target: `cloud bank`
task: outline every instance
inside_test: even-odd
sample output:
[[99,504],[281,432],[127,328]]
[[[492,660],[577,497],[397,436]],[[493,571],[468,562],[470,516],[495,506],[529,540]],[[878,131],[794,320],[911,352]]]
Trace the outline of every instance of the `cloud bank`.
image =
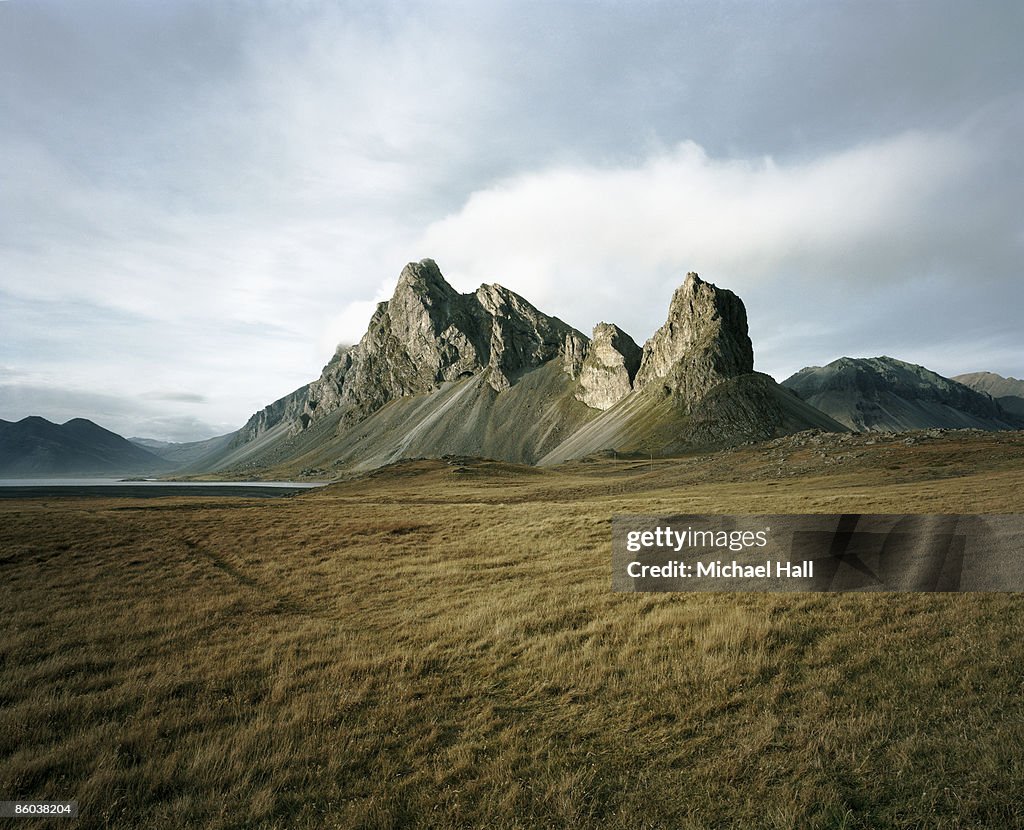
[[852,347],[871,348],[867,338],[859,344],[843,336],[851,321],[842,311],[876,304],[879,317],[897,297],[910,307],[929,303],[928,293],[943,285],[945,310],[933,307],[930,331],[919,322],[894,328],[939,342],[958,329],[973,292],[1001,289],[1016,268],[1011,207],[1001,194],[978,194],[978,177],[992,164],[979,144],[952,133],[911,132],[797,162],[777,162],[771,158],[713,158],[695,142],[684,142],[627,166],[572,165],[511,177],[472,194],[461,209],[428,227],[421,243],[457,283],[467,288],[480,281],[499,281],[584,328],[609,317],[643,340],[660,324],[671,293],[690,269],[746,298],[762,369],[782,375],[805,364],[809,336],[837,335],[837,347],[817,352],[817,360],[829,357],[844,339]]

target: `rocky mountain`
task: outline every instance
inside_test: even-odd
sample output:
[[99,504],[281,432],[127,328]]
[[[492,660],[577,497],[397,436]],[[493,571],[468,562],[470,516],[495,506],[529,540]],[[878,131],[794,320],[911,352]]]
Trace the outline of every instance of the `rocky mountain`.
[[482,285],[474,294],[460,295],[446,282],[432,259],[406,265],[391,300],[379,304],[361,341],[356,346],[339,348],[319,379],[253,415],[236,441],[243,444],[283,421],[290,422],[292,431],[302,430],[339,409],[346,424],[360,421],[392,400],[439,390],[444,384],[479,375],[494,392],[506,391],[522,373],[559,356],[571,377],[579,373],[587,338],[560,320],[544,315],[518,295],[498,285]]
[[[459,294],[446,282],[432,259],[406,265],[390,300],[379,304],[362,339],[354,346],[339,348],[318,379],[255,413],[215,461],[218,469],[264,467],[313,453],[310,464],[377,466],[410,454],[437,455],[447,451],[533,461],[538,448],[555,443],[566,425],[584,420],[590,409],[573,398],[573,387],[581,369],[589,339],[559,319],[545,315],[521,297],[499,285],[484,285],[472,294]],[[525,415],[542,398],[555,406],[539,414]],[[539,385],[544,389],[534,391],[535,401],[528,400],[528,391]],[[530,374],[541,368],[549,369],[541,377]]]
[[552,463],[609,448],[664,453],[696,444],[707,445],[770,437],[812,427],[841,431],[843,427],[767,377],[753,372],[753,357],[742,300],[690,273],[673,297],[667,321],[642,349],[623,331],[609,322],[596,325],[592,340],[559,319],[544,314],[520,296],[499,285],[485,285],[466,295],[454,291],[431,259],[405,266],[391,299],[379,304],[360,343],[339,349],[316,380],[254,414],[226,448],[205,461],[206,469],[245,471],[272,468],[321,472],[378,467],[401,458],[470,455],[527,463]]
[[674,292],[667,320],[644,346],[642,363],[636,379],[637,389],[656,381],[667,389],[693,401],[701,397],[724,380],[753,372],[753,352],[748,330],[745,307],[740,299],[732,292],[702,281],[696,273],[690,273],[681,287]]
[[656,454],[678,453],[696,447],[717,446],[771,438],[811,428],[843,432],[845,428],[764,374],[753,372],[753,355],[744,304],[733,292],[719,288],[691,272],[673,295],[666,321],[643,347],[641,361],[629,393],[581,426],[575,433],[540,459],[541,464],[554,464],[609,448]]
[[150,474],[167,472],[173,467],[171,463],[86,419],[76,418],[59,425],[37,416],[30,416],[16,422],[0,421],[0,477],[40,477],[45,476]]
[[1006,377],[990,372],[977,372],[954,376],[952,379],[975,390],[989,395],[997,401],[1003,409],[1012,414],[1024,418],[1024,380],[1011,377]]
[[823,367],[806,367],[782,382],[784,386],[794,391],[803,399],[845,425],[859,431],[900,431],[934,428],[974,428],[990,430],[1015,429],[1024,425],[1020,417],[1007,411],[990,396],[920,366],[885,356],[874,358],[841,358]]

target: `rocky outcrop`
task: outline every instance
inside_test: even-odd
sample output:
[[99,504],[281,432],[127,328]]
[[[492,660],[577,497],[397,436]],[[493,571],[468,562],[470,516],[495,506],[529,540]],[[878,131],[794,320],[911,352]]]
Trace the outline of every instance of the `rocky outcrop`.
[[691,272],[673,295],[667,321],[645,344],[641,364],[634,381],[635,389],[658,385],[667,393],[674,394],[686,407],[694,404],[721,382],[753,371],[753,349],[748,333],[746,311],[742,301],[732,292],[701,280],[697,274]]
[[342,405],[342,393],[348,371],[352,364],[352,355],[353,347],[342,345],[337,348],[333,357],[324,368],[319,379],[306,386],[304,407],[292,429],[305,429],[322,414],[336,410]]
[[578,399],[596,409],[607,410],[634,390],[659,386],[664,394],[670,394],[687,409],[723,381],[753,372],[753,355],[744,304],[734,293],[704,281],[692,271],[674,293],[666,322],[647,342],[641,351],[630,337],[614,325],[603,323],[597,326],[581,371]]
[[346,421],[359,420],[394,399],[438,389],[441,385],[484,372],[489,385],[498,392],[508,389],[522,372],[562,356],[571,375],[587,345],[586,337],[558,319],[544,315],[522,297],[499,285],[483,285],[473,294],[460,295],[444,279],[434,260],[425,259],[404,268],[392,299],[379,305],[362,340],[351,350],[339,396],[340,405],[348,406]]
[[504,391],[523,371],[537,367],[561,355],[566,373],[574,378],[578,373],[588,342],[586,337],[560,320],[543,314],[523,298],[501,285],[483,285],[468,300],[472,312],[479,321],[479,328],[487,337],[482,343],[485,359],[480,362],[490,370],[489,383],[497,391]]
[[243,427],[236,432],[230,442],[229,447],[237,447],[255,440],[273,428],[283,425],[290,428],[299,422],[306,406],[310,384],[307,384],[268,405],[251,416]]
[[634,379],[640,366],[642,350],[629,335],[613,324],[603,322],[595,326],[590,344],[579,372],[579,386],[575,398],[595,409],[606,410],[621,400],[632,391]]
[[847,426],[859,431],[901,431],[934,428],[973,428],[995,430],[1020,428],[1022,419],[1006,411],[991,397],[918,365],[907,363],[888,356],[873,358],[840,358],[823,367],[806,367],[784,381],[783,385],[797,393],[801,398]]

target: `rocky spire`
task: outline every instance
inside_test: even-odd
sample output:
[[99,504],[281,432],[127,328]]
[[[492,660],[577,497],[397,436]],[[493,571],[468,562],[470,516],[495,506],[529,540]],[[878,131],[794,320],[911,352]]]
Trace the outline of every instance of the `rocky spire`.
[[632,391],[634,379],[640,366],[642,351],[630,336],[615,325],[603,322],[595,326],[591,342],[579,374],[579,387],[576,393],[576,398],[592,408],[603,410],[608,409]]
[[634,381],[634,388],[641,389],[659,383],[667,392],[676,394],[688,404],[693,403],[721,381],[753,371],[753,354],[743,302],[732,292],[703,281],[692,271],[673,295],[667,322],[645,343],[641,365]]

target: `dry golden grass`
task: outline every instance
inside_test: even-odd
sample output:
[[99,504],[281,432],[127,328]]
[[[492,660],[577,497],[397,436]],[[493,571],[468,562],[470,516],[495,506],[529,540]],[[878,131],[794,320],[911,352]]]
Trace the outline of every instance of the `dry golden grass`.
[[885,446],[859,464],[777,472],[777,458],[762,448],[678,461],[596,462],[549,472],[498,464],[417,462],[291,499],[64,500],[0,502],[0,667],[0,798],[78,798],[82,827],[522,827],[1002,828],[1024,826],[1024,605],[1018,595],[619,595],[610,593],[610,518],[613,513],[670,510],[737,512],[1020,512],[1024,443],[977,438],[936,448]]

